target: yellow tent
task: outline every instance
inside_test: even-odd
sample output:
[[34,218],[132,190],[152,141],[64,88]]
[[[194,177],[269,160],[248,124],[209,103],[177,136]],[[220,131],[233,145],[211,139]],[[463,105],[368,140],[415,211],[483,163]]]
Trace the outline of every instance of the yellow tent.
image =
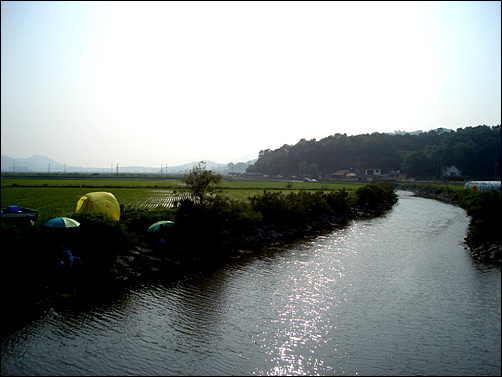
[[112,217],[118,221],[120,218],[120,207],[115,197],[112,193],[106,192],[92,192],[88,193],[80,198],[77,203],[76,212],[90,212],[101,213],[106,214]]

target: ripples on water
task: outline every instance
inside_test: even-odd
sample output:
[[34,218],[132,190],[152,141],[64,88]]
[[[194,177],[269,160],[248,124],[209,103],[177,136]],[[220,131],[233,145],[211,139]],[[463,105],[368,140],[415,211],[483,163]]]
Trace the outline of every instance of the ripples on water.
[[337,375],[341,374],[386,375],[446,374],[459,375],[500,375],[500,269],[482,266],[471,260],[461,243],[468,223],[465,213],[459,208],[401,193],[401,200],[389,214],[380,218],[356,222],[333,232],[282,247],[274,247],[234,260],[212,271],[196,273],[172,282],[139,285],[125,290],[120,297],[98,305],[51,310],[40,318],[2,339],[2,374],[250,375]]

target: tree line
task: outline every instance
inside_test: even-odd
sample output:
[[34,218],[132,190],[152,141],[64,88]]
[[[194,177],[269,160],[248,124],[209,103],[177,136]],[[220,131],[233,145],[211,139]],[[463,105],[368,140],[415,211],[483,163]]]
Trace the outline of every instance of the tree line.
[[324,177],[339,170],[352,170],[360,175],[366,169],[380,169],[384,172],[398,171],[410,178],[425,179],[442,179],[444,167],[454,166],[461,170],[463,176],[470,179],[501,179],[501,125],[491,126],[481,125],[473,127],[459,128],[455,131],[441,128],[416,134],[394,134],[376,133],[351,136],[338,133],[319,140],[308,140],[302,139],[295,145],[286,144],[275,150],[266,149],[259,152],[258,160],[247,169],[247,173],[260,173],[272,176],[281,175],[285,177],[298,176]]

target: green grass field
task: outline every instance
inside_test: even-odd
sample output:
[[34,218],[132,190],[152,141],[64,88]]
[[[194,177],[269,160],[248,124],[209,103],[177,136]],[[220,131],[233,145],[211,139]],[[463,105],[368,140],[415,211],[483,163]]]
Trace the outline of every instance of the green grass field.
[[[35,209],[39,212],[39,221],[46,221],[53,217],[68,215],[75,211],[78,199],[87,193],[97,191],[105,191],[113,193],[120,204],[126,207],[153,209],[160,207],[171,207],[177,197],[184,194],[182,181],[166,180],[114,179],[40,179],[2,178],[1,187],[1,207],[5,208],[10,205]],[[250,196],[263,193],[263,190],[282,190],[286,193],[290,191],[305,190],[344,190],[351,191],[363,186],[362,184],[318,183],[275,181],[264,182],[250,181],[222,181],[219,187],[223,194],[238,200],[245,200]],[[173,190],[177,190],[178,194],[174,194]]]
[[[127,178],[119,179],[98,179],[94,178],[64,179],[47,179],[2,177],[1,184],[1,188],[16,187],[54,187],[77,188],[153,188],[178,189],[184,186],[180,180],[131,179]],[[362,186],[364,184],[354,183],[328,183],[318,182],[314,183],[294,181],[229,181],[223,180],[219,186],[223,189],[282,190],[290,189],[319,190],[343,189],[352,190]]]

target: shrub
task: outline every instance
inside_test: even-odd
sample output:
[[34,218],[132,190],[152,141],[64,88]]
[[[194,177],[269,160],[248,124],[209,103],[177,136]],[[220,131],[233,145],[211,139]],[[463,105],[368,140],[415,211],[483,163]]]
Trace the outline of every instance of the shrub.
[[33,225],[4,223],[2,220],[1,231],[2,247],[0,251],[1,265],[0,273],[1,277],[2,291],[6,300],[21,301],[38,296],[45,289],[61,253],[59,246],[61,242],[54,237],[57,230],[45,227],[40,222]]
[[357,205],[368,206],[378,206],[385,202],[393,202],[397,199],[397,195],[395,193],[394,186],[388,182],[381,182],[377,184],[368,184],[356,190],[357,201]]
[[466,210],[468,215],[472,217],[469,229],[469,237],[472,241],[481,243],[484,242],[501,242],[500,225],[502,221],[501,202],[501,194],[497,192],[491,191],[478,192],[471,190],[464,190],[460,195],[460,206]]
[[254,211],[261,213],[265,223],[298,223],[304,221],[306,217],[313,216],[320,216],[333,213],[345,213],[349,208],[348,194],[343,190],[339,192],[324,193],[320,191],[314,192],[301,191],[297,192],[292,192],[286,195],[281,192],[270,192],[264,191],[263,195],[256,195],[250,198],[251,205]]
[[331,211],[339,213],[345,213],[349,210],[350,206],[349,200],[349,196],[345,189],[338,191],[332,191],[328,193],[324,193],[325,199],[331,210]]
[[123,223],[103,214],[95,213],[74,213],[71,217],[80,222],[80,226],[76,230],[73,241],[70,244],[73,255],[80,257],[82,261],[82,267],[96,272],[100,272],[108,268],[114,262],[117,255],[127,249],[132,244],[127,236],[125,227]]
[[2,221],[1,226],[1,231],[2,247],[0,252],[2,261],[2,273],[17,273],[20,271],[25,271],[31,273],[39,267],[47,265],[47,253],[49,248],[50,234],[50,229],[46,228],[44,229],[40,223],[35,225],[21,224],[11,224]]
[[120,221],[129,240],[132,244],[137,244],[144,240],[148,227],[154,223],[162,220],[175,221],[177,209],[165,208],[153,209],[155,210],[142,209],[131,207],[121,208],[121,219]]
[[204,244],[208,246],[212,246],[223,239],[242,231],[251,226],[257,224],[261,221],[261,214],[255,211],[252,207],[249,202],[234,200],[221,195],[215,195],[207,198],[203,203],[197,202],[187,199],[181,200],[176,217],[176,229],[174,242],[179,245],[184,244],[188,246],[199,246]]

